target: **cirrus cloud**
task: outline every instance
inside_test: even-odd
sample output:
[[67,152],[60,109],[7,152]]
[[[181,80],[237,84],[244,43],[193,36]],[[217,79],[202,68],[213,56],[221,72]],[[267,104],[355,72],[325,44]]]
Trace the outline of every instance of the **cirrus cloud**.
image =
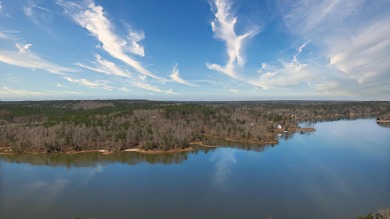
[[138,43],[144,38],[144,34],[136,32],[131,30],[127,39],[127,40],[117,35],[114,31],[114,26],[106,16],[102,6],[96,4],[91,0],[84,1],[80,3],[71,2],[60,0],[56,2],[65,8],[65,14],[69,15],[77,24],[86,29],[101,43],[102,49],[115,58],[122,61],[133,68],[140,73],[153,78],[161,80],[161,78],[153,74],[144,68],[141,63],[130,56],[129,53],[141,56],[144,56],[144,47]]
[[37,54],[30,51],[31,44],[22,44],[16,43],[17,51],[0,50],[0,62],[25,68],[34,69],[42,69],[54,74],[66,74],[66,72],[77,72],[77,70],[71,68],[60,66],[49,61],[43,59]]
[[181,78],[179,72],[178,65],[176,64],[173,68],[173,70],[170,76],[171,79],[176,82],[182,84],[195,87],[198,85],[195,85]]
[[[317,84],[317,91],[337,95],[341,94],[350,95],[378,95],[384,92],[389,94],[390,75],[387,73],[390,68],[390,29],[390,15],[388,11],[390,7],[390,2],[386,1],[376,1],[358,0],[354,1],[342,0],[325,0],[320,2],[313,0],[299,0],[297,1],[279,1],[279,7],[283,15],[283,20],[290,33],[296,37],[311,41],[318,49],[320,59],[328,59],[329,63],[309,63],[316,66],[323,73],[315,75],[322,79]],[[326,72],[320,69],[330,70]]]
[[227,64],[223,66],[217,64],[213,64],[207,63],[206,65],[209,69],[217,71],[224,73],[229,76],[235,78],[237,77],[237,67],[241,67],[244,65],[245,61],[243,54],[243,47],[246,41],[259,33],[260,29],[257,27],[253,27],[248,31],[240,35],[237,35],[235,28],[236,27],[237,19],[232,11],[231,7],[231,2],[228,0],[212,0],[211,3],[212,9],[214,12],[215,19],[211,22],[212,30],[216,38],[221,40],[225,42],[226,46],[226,51],[229,58]]

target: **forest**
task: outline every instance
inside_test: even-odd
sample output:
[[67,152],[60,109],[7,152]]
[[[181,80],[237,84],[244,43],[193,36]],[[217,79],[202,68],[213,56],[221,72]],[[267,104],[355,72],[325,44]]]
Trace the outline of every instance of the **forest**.
[[298,129],[298,123],[302,121],[311,121],[334,120],[346,118],[353,118],[364,115],[372,117],[388,116],[390,111],[390,102],[372,101],[293,101],[219,102],[167,102],[140,100],[76,100],[72,101],[35,101],[13,102],[0,102],[0,148],[7,148],[14,153],[44,153],[95,150],[105,150],[113,152],[117,152],[133,148],[145,150],[163,151],[175,149],[184,149],[190,147],[194,143],[211,144],[216,139],[223,139],[229,141],[238,141],[256,144],[277,144],[276,133],[282,131],[291,132]]

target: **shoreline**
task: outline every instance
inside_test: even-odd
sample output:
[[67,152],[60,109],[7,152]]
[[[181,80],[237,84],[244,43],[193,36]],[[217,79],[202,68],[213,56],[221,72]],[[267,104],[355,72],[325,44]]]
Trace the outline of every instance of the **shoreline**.
[[[0,155],[6,155],[29,154],[69,154],[92,153],[100,153],[104,155],[114,154],[115,153],[134,152],[146,154],[152,154],[171,153],[186,152],[195,150],[191,145],[195,145],[206,148],[218,148],[222,146],[205,144],[199,140],[195,142],[190,142],[189,147],[183,148],[176,148],[165,150],[148,150],[137,148],[131,148],[120,151],[111,151],[104,149],[84,150],[76,151],[78,150],[60,151],[51,152],[41,151],[30,151],[16,152],[11,149],[11,147],[7,146],[0,147]],[[255,139],[245,140],[240,140],[236,139],[226,138],[215,136],[211,134],[204,135],[211,138],[224,140],[230,142],[236,142],[248,144],[269,145],[269,144],[274,145],[279,143],[278,139],[273,140],[261,141],[256,141]],[[288,132],[290,133],[303,131],[301,132],[313,132],[316,130],[313,128],[293,128]],[[283,133],[284,131],[275,130],[275,133]]]
[[192,147],[188,147],[186,148],[175,149],[165,150],[146,150],[140,149],[135,151],[135,152],[145,154],[154,154],[169,153],[173,153],[184,152],[193,151],[193,148]]
[[377,123],[390,123],[390,120],[376,120]]
[[171,153],[184,152],[193,151],[194,149],[190,146],[191,147],[181,148],[177,148],[166,150],[147,150],[136,148],[132,148],[121,151],[116,151],[118,152],[101,149],[91,150],[87,150],[75,151],[77,150],[63,151],[50,152],[42,151],[31,151],[17,152],[13,151],[8,147],[0,147],[0,155],[9,155],[30,154],[34,155],[45,154],[67,154],[71,155],[72,154],[93,153],[100,153],[104,155],[119,153],[134,152],[146,154],[152,154]]
[[[146,154],[176,153],[181,152],[186,152],[194,150],[192,145],[196,145],[205,148],[218,148],[222,146],[205,144],[201,141],[189,142],[189,147],[183,148],[176,148],[165,150],[147,150],[139,148],[131,148],[120,151],[111,151],[104,149],[84,150],[76,151],[78,150],[60,151],[51,152],[43,151],[30,151],[16,152],[12,150],[10,146],[0,146],[0,155],[6,155],[29,154],[54,154],[58,153],[65,154],[95,153],[100,153],[104,155],[114,154],[115,153],[134,152]],[[230,142],[236,142],[248,144],[267,145],[271,144],[272,145],[278,144],[279,142],[277,139],[264,141],[257,141],[254,139],[245,140],[235,139],[220,137],[210,134],[205,134],[205,136],[211,138],[224,140]],[[289,129],[288,133],[299,132],[312,132],[317,131],[313,128],[305,128],[295,127]],[[286,132],[283,130],[274,130],[274,133],[278,134]],[[387,119],[383,121],[390,122]]]
[[221,146],[211,145],[203,144],[203,142],[191,142],[190,145],[196,145],[201,147],[210,148],[217,148]]
[[[235,139],[223,137],[216,136],[211,134],[205,134],[205,136],[211,138],[218,139],[230,142],[236,142],[248,144],[257,144],[262,145],[273,144],[277,144],[279,143],[277,139],[270,140],[264,141],[258,141],[254,139],[248,139],[250,140],[242,139]],[[208,146],[210,146],[209,144]]]
[[257,141],[252,139],[250,140],[239,140],[227,138],[224,138],[224,140],[232,142],[237,142],[251,144],[257,144],[262,145],[273,144],[277,144],[280,143],[276,140],[266,141]]

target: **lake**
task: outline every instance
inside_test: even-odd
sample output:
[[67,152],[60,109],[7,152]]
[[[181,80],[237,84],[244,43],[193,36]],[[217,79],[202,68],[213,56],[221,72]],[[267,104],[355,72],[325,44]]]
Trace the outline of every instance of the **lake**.
[[279,136],[280,143],[274,146],[238,145],[231,145],[214,149],[201,149],[190,152],[148,155],[134,152],[106,155],[96,153],[40,155],[15,155],[0,156],[0,217],[5,219],[34,218],[82,219],[119,218],[262,218],[268,219],[291,218],[355,218],[386,207],[390,207],[390,128],[377,125],[374,119],[360,119],[356,120],[344,120],[311,124],[317,131],[312,133]]

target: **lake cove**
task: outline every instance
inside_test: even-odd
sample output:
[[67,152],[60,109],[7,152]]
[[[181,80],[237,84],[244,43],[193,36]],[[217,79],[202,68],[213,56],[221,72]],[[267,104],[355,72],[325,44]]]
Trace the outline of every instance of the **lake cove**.
[[218,148],[192,145],[194,150],[174,153],[150,154],[133,152],[106,154],[98,153],[0,155],[0,218],[72,218],[250,218],[354,218],[390,206],[390,128],[376,124],[375,119],[358,119],[316,123],[312,124],[306,123],[302,127],[314,127],[316,132],[298,133],[288,135],[281,133],[278,139],[279,143],[274,145],[260,145],[219,142]]

